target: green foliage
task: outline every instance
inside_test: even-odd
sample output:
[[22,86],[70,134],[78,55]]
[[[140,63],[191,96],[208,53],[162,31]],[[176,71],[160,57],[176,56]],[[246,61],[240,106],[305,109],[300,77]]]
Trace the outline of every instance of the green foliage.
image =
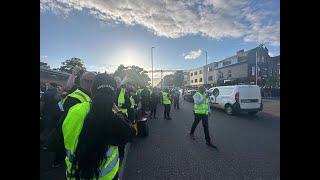
[[167,75],[163,77],[163,82],[164,86],[173,86],[174,84],[174,75],[172,74],[168,75]]
[[129,66],[120,65],[117,69],[114,74],[114,76],[119,76],[122,80],[125,76],[127,72],[128,74],[128,80],[132,83],[136,85],[141,87],[148,86],[149,84],[150,79],[148,75],[147,76],[147,71],[146,71],[142,68],[138,66]]
[[45,69],[50,69],[50,67],[47,63],[43,62],[40,61],[40,67],[47,68]]
[[184,77],[183,71],[179,70],[181,71],[176,71],[173,76],[173,85],[176,87],[183,87],[183,83]]
[[82,72],[86,71],[86,69],[82,60],[78,58],[70,58],[72,59],[68,59],[63,62],[62,61],[62,65],[59,69],[60,71],[65,72],[72,74],[73,70],[78,69],[76,70]]

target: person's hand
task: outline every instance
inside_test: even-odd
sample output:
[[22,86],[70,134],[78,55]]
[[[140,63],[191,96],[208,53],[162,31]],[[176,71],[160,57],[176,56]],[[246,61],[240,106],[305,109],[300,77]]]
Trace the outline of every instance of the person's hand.
[[118,112],[120,111],[118,107],[114,104],[112,110],[113,108],[113,111],[117,113]]

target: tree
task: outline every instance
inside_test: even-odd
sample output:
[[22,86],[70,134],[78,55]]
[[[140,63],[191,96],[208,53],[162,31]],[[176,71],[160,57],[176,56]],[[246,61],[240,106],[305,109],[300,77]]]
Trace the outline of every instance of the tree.
[[50,67],[47,63],[43,62],[40,61],[40,67],[47,68],[45,69],[50,69]]
[[164,76],[163,80],[164,82],[163,81],[164,85],[165,86],[173,86],[174,84],[174,76],[175,75],[172,74]]
[[181,71],[176,71],[173,76],[173,83],[175,87],[181,87],[183,86],[184,76],[183,71],[179,70]]
[[76,68],[78,68],[80,72],[82,72],[86,71],[86,68],[85,68],[82,60],[78,58],[70,58],[72,59],[68,59],[63,62],[62,61],[62,65],[59,69],[60,71],[65,72],[72,74],[73,70]]
[[114,74],[114,76],[118,76],[122,79],[124,78],[127,73],[128,75],[128,80],[132,82],[134,84],[141,87],[148,86],[149,84],[150,79],[148,75],[147,76],[147,71],[146,71],[142,68],[138,66],[129,66],[120,65],[117,69]]

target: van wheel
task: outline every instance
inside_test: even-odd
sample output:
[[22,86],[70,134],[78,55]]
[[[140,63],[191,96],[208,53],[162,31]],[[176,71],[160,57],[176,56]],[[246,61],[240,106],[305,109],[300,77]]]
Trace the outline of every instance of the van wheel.
[[254,111],[252,112],[248,112],[249,115],[255,115],[259,112],[258,111]]
[[227,104],[225,107],[225,111],[228,115],[232,115],[233,114],[233,110],[231,106],[232,105]]

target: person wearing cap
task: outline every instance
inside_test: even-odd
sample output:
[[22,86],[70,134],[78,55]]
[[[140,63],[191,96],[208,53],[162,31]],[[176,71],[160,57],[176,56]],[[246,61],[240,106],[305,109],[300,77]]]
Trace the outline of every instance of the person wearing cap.
[[202,121],[203,128],[205,136],[206,144],[210,147],[216,148],[216,146],[211,143],[211,138],[210,138],[208,122],[208,117],[210,113],[210,107],[208,102],[208,98],[205,94],[205,90],[204,86],[199,86],[198,90],[199,91],[195,93],[193,97],[194,101],[194,113],[195,117],[190,133],[191,138],[194,139],[194,132],[199,122]]
[[66,151],[66,179],[100,179],[107,180],[118,179],[119,167],[120,167],[119,150],[118,145],[131,141],[134,136],[135,132],[134,128],[126,120],[123,114],[119,110],[116,105],[117,101],[116,90],[116,83],[111,76],[103,73],[96,75],[92,87],[92,101],[79,103],[69,109],[62,126],[62,130],[64,142],[64,146]]

